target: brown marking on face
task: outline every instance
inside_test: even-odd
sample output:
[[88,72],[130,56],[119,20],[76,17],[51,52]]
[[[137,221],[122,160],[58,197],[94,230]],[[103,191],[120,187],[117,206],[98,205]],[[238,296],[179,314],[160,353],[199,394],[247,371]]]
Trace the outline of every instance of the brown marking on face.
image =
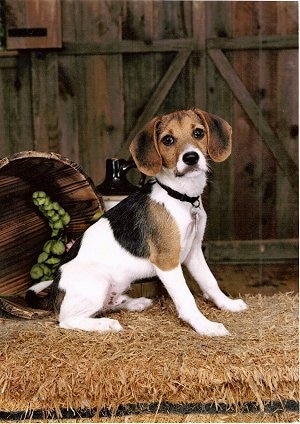
[[149,219],[148,223],[150,231],[149,232],[148,242],[150,253],[150,261],[159,268],[163,270],[170,270],[175,268],[180,262],[180,235],[178,227],[173,217],[168,212],[163,205],[152,201],[149,204],[148,214],[149,212]]
[[[185,150],[187,145],[193,146],[201,151],[205,156],[207,153],[208,135],[204,124],[200,118],[192,111],[188,110],[189,111],[179,111],[169,115],[163,116],[157,126],[157,144],[158,150],[162,158],[162,163],[166,168],[173,169],[176,167],[180,154]],[[203,131],[203,137],[199,138],[195,137],[195,129],[199,129]],[[174,143],[169,145],[165,145],[164,140],[168,140],[170,136],[174,139]]]

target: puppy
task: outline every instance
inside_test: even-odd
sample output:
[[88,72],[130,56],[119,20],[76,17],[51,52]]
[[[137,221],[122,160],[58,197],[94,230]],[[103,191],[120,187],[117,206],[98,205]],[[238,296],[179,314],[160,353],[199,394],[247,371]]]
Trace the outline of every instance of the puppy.
[[126,309],[132,311],[141,311],[151,305],[151,300],[144,298],[133,299],[124,293],[128,290],[132,281],[148,277],[158,276],[175,304],[179,317],[201,335],[216,336],[225,336],[229,334],[223,324],[210,321],[198,310],[193,296],[189,290],[184,277],[181,264],[185,264],[203,292],[204,297],[214,302],[218,308],[233,312],[245,310],[247,306],[241,299],[233,300],[222,293],[204,258],[201,247],[206,221],[206,214],[202,206],[201,195],[206,184],[206,176],[208,169],[207,158],[217,162],[224,161],[231,153],[231,126],[221,118],[197,109],[179,111],[152,119],[130,144],[130,151],[139,170],[143,173],[154,178],[141,189],[127,198],[105,213],[103,217],[89,228],[70,250],[55,277],[50,295],[42,301],[37,293],[53,282],[43,282],[31,287],[27,293],[27,299],[31,306],[40,307],[55,308],[61,328],[103,332],[123,330],[118,320],[101,316],[108,310]]

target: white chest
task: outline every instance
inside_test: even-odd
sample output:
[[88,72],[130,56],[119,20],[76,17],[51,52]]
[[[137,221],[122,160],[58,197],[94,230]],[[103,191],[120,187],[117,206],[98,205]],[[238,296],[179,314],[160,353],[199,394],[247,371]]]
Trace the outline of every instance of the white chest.
[[[206,215],[203,209],[202,210],[198,208],[195,211],[191,208],[185,208],[185,211],[175,218],[179,228],[181,237],[181,262],[183,262],[193,247],[194,243],[201,243],[202,241],[205,228],[206,219]],[[176,211],[174,215],[177,215]]]

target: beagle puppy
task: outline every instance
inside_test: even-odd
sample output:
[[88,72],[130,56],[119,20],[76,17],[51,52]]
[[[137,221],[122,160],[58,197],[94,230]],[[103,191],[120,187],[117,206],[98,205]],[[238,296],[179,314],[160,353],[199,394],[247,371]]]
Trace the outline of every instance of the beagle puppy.
[[[226,296],[220,289],[204,258],[201,247],[206,221],[206,214],[202,206],[201,195],[205,186],[209,158],[216,162],[224,161],[231,154],[231,127],[224,119],[197,109],[179,111],[152,119],[132,141],[130,151],[139,171],[153,178],[137,192],[129,196],[107,212],[78,239],[66,256],[53,281],[39,283],[29,289],[26,298],[32,307],[55,308],[61,328],[103,332],[123,330],[118,320],[103,316],[109,310],[126,309],[132,311],[141,311],[149,307],[152,301],[146,298],[131,298],[125,294],[133,281],[154,276],[158,276],[175,304],[178,315],[200,335],[215,336],[225,336],[230,334],[223,324],[208,320],[199,310],[185,280],[181,265],[185,264],[207,299],[213,301],[218,308],[233,312],[245,310],[247,306],[242,299],[234,300]],[[48,297],[42,298],[37,294],[52,283],[52,289]]]

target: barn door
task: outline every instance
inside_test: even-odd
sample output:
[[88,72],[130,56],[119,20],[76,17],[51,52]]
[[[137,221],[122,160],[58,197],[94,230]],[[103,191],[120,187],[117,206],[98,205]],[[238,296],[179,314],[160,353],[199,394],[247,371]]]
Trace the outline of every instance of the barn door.
[[209,185],[208,208],[210,212],[207,235],[209,239],[229,242],[233,240],[257,240],[257,258],[263,258],[268,248],[259,241],[269,239],[276,240],[273,247],[278,252],[286,252],[294,245],[293,251],[289,251],[290,257],[297,258],[298,216],[298,169],[297,165],[298,151],[298,37],[298,22],[297,5],[293,2],[229,2],[206,2],[206,31],[205,36],[207,81],[207,108],[228,119],[233,125],[233,150],[230,160],[219,166],[214,167],[214,179]]
[[298,167],[294,160],[288,154],[285,147],[282,142],[264,117],[262,111],[248,91],[237,74],[222,50],[246,50],[273,49],[286,49],[298,47],[298,36],[288,36],[284,37],[280,36],[262,37],[250,37],[230,39],[215,39],[207,40],[207,52],[210,58],[228,85],[233,94],[241,105],[256,129],[261,135],[264,142],[269,149],[294,190],[298,193]]

